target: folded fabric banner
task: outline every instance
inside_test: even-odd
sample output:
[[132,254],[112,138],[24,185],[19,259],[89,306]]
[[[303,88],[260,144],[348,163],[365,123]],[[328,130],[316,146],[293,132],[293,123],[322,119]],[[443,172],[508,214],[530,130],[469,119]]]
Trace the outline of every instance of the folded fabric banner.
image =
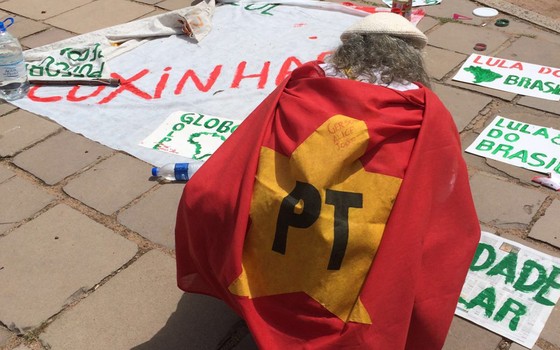
[[179,286],[186,291],[208,294],[222,299],[245,319],[260,349],[438,349],[442,347],[480,234],[458,136],[453,120],[439,99],[426,88],[401,92],[357,81],[326,77],[317,64],[313,62],[300,67],[269,96],[264,100],[187,183],[179,208],[176,227],[176,248]]

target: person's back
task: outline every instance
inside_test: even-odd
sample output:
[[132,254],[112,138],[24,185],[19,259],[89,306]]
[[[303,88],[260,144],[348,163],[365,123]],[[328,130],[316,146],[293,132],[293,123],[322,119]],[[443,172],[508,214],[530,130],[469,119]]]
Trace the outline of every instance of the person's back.
[[[337,51],[327,63],[310,62],[295,70],[248,118],[187,184],[179,207],[176,231],[176,245],[179,287],[186,291],[209,294],[222,299],[245,319],[258,346],[265,349],[307,348],[336,349],[434,349],[442,346],[480,233],[456,130],[449,112],[429,89],[422,69],[420,81],[410,75],[388,74],[384,63],[359,71],[356,64],[344,66]],[[356,32],[352,26],[343,36],[342,48],[351,38],[382,37],[387,35]],[[426,44],[423,35],[404,25],[417,38],[409,42]],[[371,15],[357,24],[357,28],[367,28],[376,15]],[[393,17],[378,20],[392,23]]]

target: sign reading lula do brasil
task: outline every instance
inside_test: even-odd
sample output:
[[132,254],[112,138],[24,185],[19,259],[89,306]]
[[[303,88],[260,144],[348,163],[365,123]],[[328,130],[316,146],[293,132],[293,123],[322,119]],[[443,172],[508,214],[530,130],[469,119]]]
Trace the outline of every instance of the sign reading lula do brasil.
[[467,152],[513,165],[542,173],[551,173],[560,175],[560,131],[555,129],[530,124],[509,119],[498,115],[481,133],[475,140],[466,150]]
[[452,79],[455,80],[522,95],[531,96],[556,101],[560,101],[560,68],[556,68],[493,57],[476,54],[472,54],[465,62],[457,73]]
[[455,313],[460,316],[491,330],[529,348],[533,347],[560,296],[560,259],[548,255],[518,243],[487,232],[482,232],[481,239],[470,267]]

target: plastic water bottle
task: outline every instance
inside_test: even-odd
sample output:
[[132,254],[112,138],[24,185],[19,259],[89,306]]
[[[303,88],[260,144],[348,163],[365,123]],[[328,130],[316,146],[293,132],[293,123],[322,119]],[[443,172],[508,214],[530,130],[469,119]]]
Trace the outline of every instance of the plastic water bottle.
[[205,162],[199,161],[187,163],[170,163],[165,165],[161,167],[152,167],[152,174],[153,176],[162,178],[169,181],[187,181],[191,179],[194,174]]
[[5,30],[14,23],[14,19],[10,17],[0,22],[0,98],[9,101],[17,99],[26,95],[29,89],[29,83],[25,63],[21,46],[18,40]]

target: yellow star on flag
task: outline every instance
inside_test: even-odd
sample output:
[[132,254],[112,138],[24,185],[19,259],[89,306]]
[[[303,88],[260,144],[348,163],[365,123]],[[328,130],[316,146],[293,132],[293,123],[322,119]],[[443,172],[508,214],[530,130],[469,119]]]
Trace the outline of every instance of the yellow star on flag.
[[245,239],[242,260],[242,274],[228,287],[232,294],[253,298],[299,292],[305,293],[343,321],[371,324],[370,315],[361,302],[359,296],[381,240],[385,226],[402,181],[396,177],[365,171],[359,158],[365,153],[369,142],[369,133],[364,121],[341,115],[335,115],[330,118],[297,147],[289,158],[266,147],[261,147],[250,212],[251,224]]

